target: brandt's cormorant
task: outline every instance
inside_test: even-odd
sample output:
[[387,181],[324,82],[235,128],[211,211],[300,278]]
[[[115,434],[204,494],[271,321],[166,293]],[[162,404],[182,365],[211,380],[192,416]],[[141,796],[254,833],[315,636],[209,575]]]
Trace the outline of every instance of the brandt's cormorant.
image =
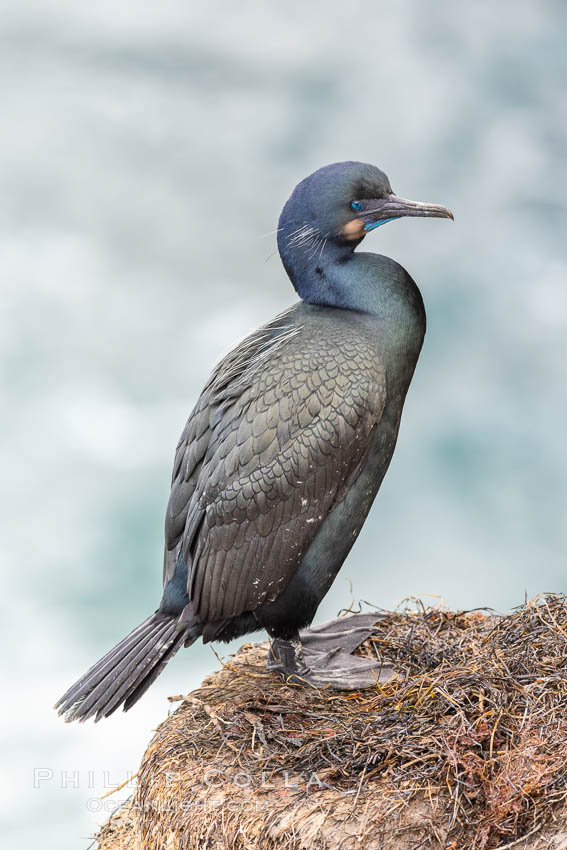
[[57,708],[68,720],[106,717],[121,705],[129,710],[180,647],[198,639],[226,641],[264,627],[272,640],[267,666],[295,682],[349,689],[375,683],[377,665],[348,654],[357,644],[342,626],[308,632],[303,645],[298,631],[310,624],[360,531],[392,457],[406,395],[422,345],[426,323],[422,294],[402,266],[385,256],[354,251],[368,232],[385,223],[406,216],[452,218],[452,213],[443,206],[413,202],[394,195],[386,174],[370,164],[343,162],[323,167],[299,183],[284,207],[277,232],[278,249],[286,271],[301,300],[240,343],[214,370],[185,426],[176,453],[166,518],[162,600],[158,609],[110,651],[58,700]]

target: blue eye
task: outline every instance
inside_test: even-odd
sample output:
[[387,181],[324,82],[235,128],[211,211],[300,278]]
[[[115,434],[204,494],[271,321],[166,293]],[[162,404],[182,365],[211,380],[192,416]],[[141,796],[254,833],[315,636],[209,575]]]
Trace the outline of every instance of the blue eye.
[[351,207],[354,211],[358,211],[362,210],[364,204],[360,201],[352,201],[351,203]]

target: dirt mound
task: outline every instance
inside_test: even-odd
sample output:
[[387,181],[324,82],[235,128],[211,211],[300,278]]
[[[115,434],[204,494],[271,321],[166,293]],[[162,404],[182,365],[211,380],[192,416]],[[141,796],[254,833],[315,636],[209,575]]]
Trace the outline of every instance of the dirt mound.
[[484,611],[456,612],[418,607],[380,614],[373,634],[358,651],[393,665],[399,676],[380,686],[349,694],[286,685],[265,670],[267,644],[245,645],[221,671],[210,676],[199,690],[180,700],[179,708],[159,727],[143,759],[134,796],[126,808],[112,817],[97,836],[99,850],[181,850],[213,848],[339,848],[435,848],[483,850],[505,846],[567,848],[567,827],[562,804],[567,795],[567,598],[549,595],[529,602],[505,618]]

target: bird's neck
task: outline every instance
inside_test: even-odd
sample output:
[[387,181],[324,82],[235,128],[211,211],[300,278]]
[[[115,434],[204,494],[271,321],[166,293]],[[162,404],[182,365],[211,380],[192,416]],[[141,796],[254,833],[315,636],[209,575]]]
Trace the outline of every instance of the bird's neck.
[[291,250],[283,239],[280,243],[280,255],[288,276],[300,297],[308,303],[380,315],[391,312],[392,305],[398,301],[407,302],[408,295],[412,301],[415,294],[421,300],[419,291],[405,270],[394,261],[381,255],[363,252],[356,253],[352,246],[333,243],[320,246],[309,245]]

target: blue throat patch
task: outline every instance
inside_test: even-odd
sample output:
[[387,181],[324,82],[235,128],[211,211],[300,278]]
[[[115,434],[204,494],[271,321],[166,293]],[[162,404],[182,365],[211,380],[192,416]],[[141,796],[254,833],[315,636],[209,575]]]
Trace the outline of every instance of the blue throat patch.
[[364,231],[367,232],[378,227],[394,220],[395,220],[395,217],[386,219],[372,223],[364,225]]

